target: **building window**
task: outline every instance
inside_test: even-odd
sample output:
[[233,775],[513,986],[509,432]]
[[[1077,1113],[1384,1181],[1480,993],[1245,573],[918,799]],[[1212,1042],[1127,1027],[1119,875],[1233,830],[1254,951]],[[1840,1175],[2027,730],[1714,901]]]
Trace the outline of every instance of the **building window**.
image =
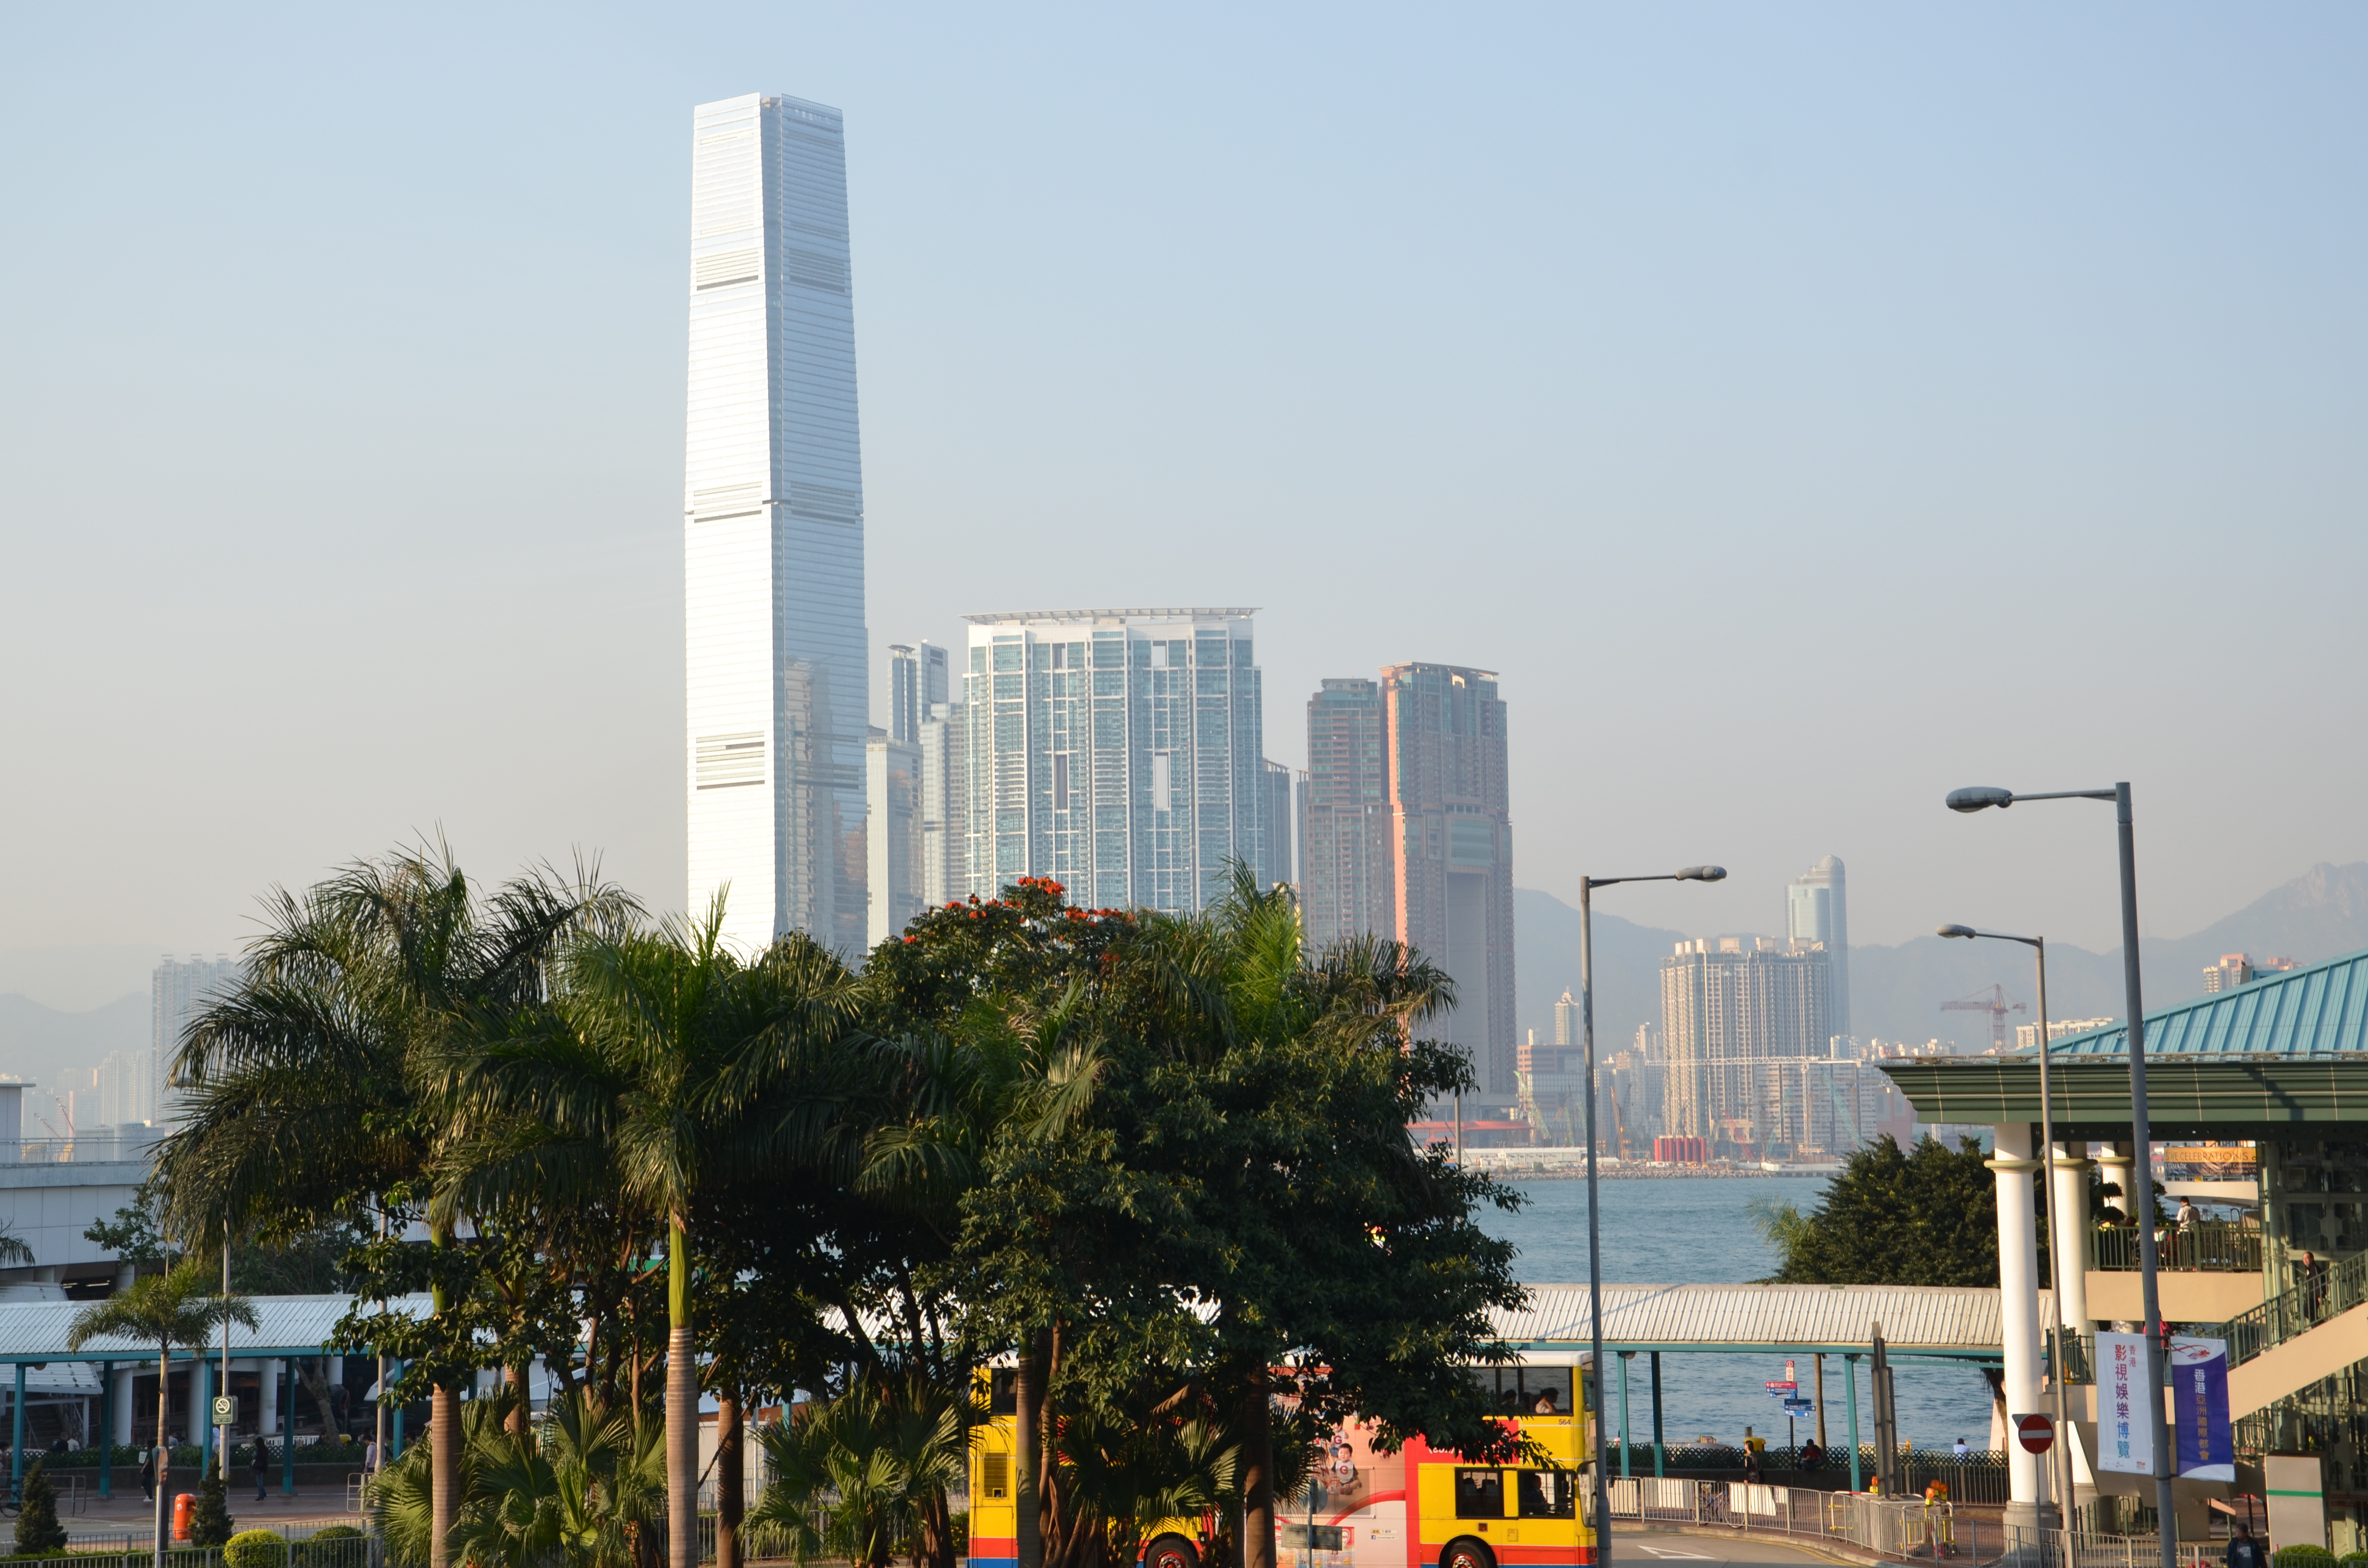
[[1172,774],[1171,755],[1166,752],[1159,752],[1153,755],[1152,783],[1153,805],[1156,810],[1166,811],[1172,809]]
[[1070,758],[1067,755],[1056,755],[1053,758],[1053,810],[1066,811],[1070,804],[1069,769]]

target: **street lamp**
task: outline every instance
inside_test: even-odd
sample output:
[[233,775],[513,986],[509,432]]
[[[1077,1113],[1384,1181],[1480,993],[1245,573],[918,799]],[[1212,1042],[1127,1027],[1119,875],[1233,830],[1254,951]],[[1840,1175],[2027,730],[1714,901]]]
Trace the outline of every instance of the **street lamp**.
[[2055,1349],[2052,1385],[2057,1440],[2054,1446],[2064,1562],[2075,1562],[2072,1517],[2073,1488],[2065,1388],[2068,1357],[2061,1303],[2065,1288],[2063,1261],[2068,1253],[2055,1204],[2055,1163],[2044,937],[2023,937],[1984,931],[1955,924],[1940,926],[1936,934],[1944,938],[1995,939],[2021,943],[2033,949],[2036,966],[2041,1113],[2043,1208],[2050,1244],[2055,1254],[2049,1301]]
[[[1945,800],[1951,810],[1969,813],[1993,807],[2007,809],[2019,801],[2087,799],[2113,801],[2116,810],[2122,925],[2134,1147],[2142,1174],[2138,1179],[2146,1198],[2145,1222],[2138,1224],[2143,1324],[2147,1346],[2149,1421],[2157,1482],[2161,1568],[2179,1568],[2173,1482],[2176,1467],[2160,1392],[2164,1383],[2164,1346],[2157,1283],[2157,1250],[2152,1221],[2150,1120],[2146,1083],[2131,786],[2123,780],[2109,789],[2024,794],[1996,787],[1973,787],[1952,791]],[[2044,1036],[2045,1018],[2043,1013],[2039,1025]]]
[[1591,895],[1594,889],[1630,881],[1718,881],[1726,876],[1724,867],[1704,865],[1683,868],[1671,874],[1607,878],[1580,878],[1582,1026],[1585,1063],[1586,1154],[1592,1353],[1590,1369],[1595,1381],[1597,1412],[1593,1449],[1597,1564],[1609,1568],[1611,1562],[1607,1458],[1604,1443],[1602,1309],[1597,1163],[1597,1100],[1591,964]]

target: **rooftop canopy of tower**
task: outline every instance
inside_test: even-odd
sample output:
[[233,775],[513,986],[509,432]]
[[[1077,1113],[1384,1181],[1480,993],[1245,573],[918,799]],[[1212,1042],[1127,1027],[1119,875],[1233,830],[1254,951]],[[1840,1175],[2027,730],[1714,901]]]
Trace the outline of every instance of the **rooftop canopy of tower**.
[[[2147,1015],[2145,1035],[2150,1120],[2156,1136],[2255,1137],[2300,1124],[2368,1123],[2368,950],[2261,977],[2249,983]],[[1913,1104],[1922,1122],[2003,1124],[2040,1119],[2037,1050],[2028,1049],[2008,1056],[1947,1059],[1925,1058],[1878,1063]],[[2049,1047],[2052,1111],[2060,1137],[2126,1135],[2131,1111],[2126,1027],[2120,1023],[2055,1040]]]

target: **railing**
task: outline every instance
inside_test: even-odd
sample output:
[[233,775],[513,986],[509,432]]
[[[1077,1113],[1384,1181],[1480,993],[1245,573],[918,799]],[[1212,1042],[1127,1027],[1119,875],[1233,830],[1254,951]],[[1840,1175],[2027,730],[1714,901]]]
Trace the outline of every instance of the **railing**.
[[55,1139],[0,1139],[0,1164],[26,1164],[36,1165],[149,1162],[159,1140],[156,1135],[130,1137],[95,1136]]
[[[2004,1562],[2018,1568],[2150,1568],[2159,1561],[2159,1538],[2075,1533],[2068,1564],[2061,1533],[2005,1526],[1955,1514],[1952,1504],[1736,1483],[1639,1477],[1610,1483],[1611,1519],[1686,1525],[1849,1544],[1879,1558],[1899,1561],[1958,1562],[1975,1568]],[[2226,1542],[2207,1540],[2179,1543],[2180,1568],[2216,1568]]]
[[[1902,1449],[1893,1460],[1902,1487],[1919,1494],[1930,1481],[1943,1483],[1956,1502],[2004,1503],[2009,1496],[2006,1455],[1997,1450],[1971,1451],[1962,1460],[1948,1452]],[[1838,1446],[1826,1450],[1814,1471],[1801,1469],[1797,1448],[1770,1445],[1761,1456],[1761,1473],[1770,1480],[1812,1474],[1827,1479],[1833,1486],[1846,1486],[1851,1470],[1849,1449]],[[1724,1445],[1664,1445],[1661,1468],[1666,1471],[1724,1471],[1738,1477],[1746,1471],[1741,1449]],[[1649,1444],[1631,1444],[1625,1453],[1626,1468],[1633,1478],[1650,1477],[1655,1467]],[[1880,1450],[1873,1444],[1860,1446],[1861,1475],[1870,1478],[1879,1472]],[[1622,1447],[1615,1441],[1606,1446],[1606,1467],[1616,1479],[1622,1471]],[[1797,1484],[1793,1489],[1808,1492],[1810,1487]]]
[[2368,1301],[2368,1253],[2362,1253],[2221,1324],[2216,1336],[2228,1340],[2230,1365],[2237,1365],[2312,1328],[2340,1313]]
[[[386,1568],[382,1539],[371,1534],[322,1540],[283,1529],[275,1529],[282,1538],[282,1568]],[[120,1552],[76,1551],[73,1555],[41,1559],[12,1557],[9,1568],[152,1568],[154,1559],[152,1548],[136,1547]],[[223,1549],[175,1547],[165,1554],[166,1568],[223,1568]]]
[[[2256,1224],[2211,1221],[2157,1231],[2158,1267],[2170,1271],[2257,1273],[2263,1267],[2262,1232]],[[2115,1227],[2090,1232],[2090,1267],[2102,1271],[2135,1271],[2140,1267],[2141,1235],[2135,1227]]]

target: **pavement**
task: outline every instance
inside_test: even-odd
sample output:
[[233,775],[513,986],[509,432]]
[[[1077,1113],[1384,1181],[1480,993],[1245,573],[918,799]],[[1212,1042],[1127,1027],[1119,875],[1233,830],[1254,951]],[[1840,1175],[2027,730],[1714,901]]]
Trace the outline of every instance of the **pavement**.
[[1611,1552],[1616,1562],[1635,1565],[1662,1562],[1676,1563],[1709,1562],[1745,1565],[1821,1565],[1827,1568],[1843,1560],[1809,1548],[1736,1532],[1715,1536],[1614,1528]]
[[[243,1490],[233,1485],[227,1499],[236,1528],[270,1528],[357,1522],[348,1509],[344,1487],[302,1490],[292,1498],[281,1496],[275,1483],[263,1503],[255,1501],[251,1482]],[[86,1497],[82,1511],[62,1517],[71,1540],[132,1535],[137,1540],[147,1540],[154,1528],[154,1505],[144,1499],[136,1483],[121,1488],[113,1498]],[[167,1480],[171,1492],[195,1491],[195,1477],[176,1471]]]

